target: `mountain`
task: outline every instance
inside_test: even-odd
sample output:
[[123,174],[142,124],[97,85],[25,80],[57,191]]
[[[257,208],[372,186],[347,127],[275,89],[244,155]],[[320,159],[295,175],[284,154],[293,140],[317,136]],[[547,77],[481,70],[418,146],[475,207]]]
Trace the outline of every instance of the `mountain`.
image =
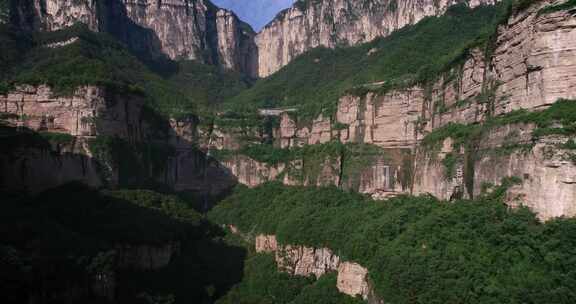
[[[422,20],[425,16],[435,16],[443,14],[448,7],[462,1],[454,0],[440,1],[432,0],[370,0],[366,1],[344,0],[299,0],[289,9],[281,13],[256,36],[256,42],[258,50],[258,76],[263,77],[271,75],[290,62],[299,55],[311,49],[321,46],[332,48],[339,46],[351,46],[371,41],[378,37],[384,37],[399,29]],[[471,7],[475,7],[480,5],[493,4],[495,0],[476,0],[463,2]]]
[[[460,2],[453,0],[439,2],[431,0],[411,0],[399,2],[395,0],[372,0],[365,2],[346,0],[297,1],[288,9],[281,12],[257,34],[231,11],[219,8],[207,0],[190,1],[182,0],[161,1],[157,0],[123,1],[109,1],[99,2],[84,0],[76,1],[54,0],[24,0],[15,2],[13,22],[23,28],[52,31],[80,22],[87,24],[91,30],[109,33],[126,43],[135,51],[148,54],[163,55],[176,60],[196,60],[240,72],[253,77],[266,77],[277,71],[299,55],[319,46],[334,48],[338,46],[351,46],[371,41],[379,37],[385,37],[396,30],[417,22],[427,16],[442,15],[450,5]],[[269,7],[276,11],[280,2],[255,2],[248,4],[237,2],[223,4],[243,8],[245,12],[258,12]],[[465,3],[470,7],[494,3],[494,0],[476,0]]]
[[81,0],[77,1],[57,0],[25,0],[13,2],[13,22],[22,28],[41,31],[53,31],[67,27],[79,22],[86,24],[91,30],[108,33],[127,44],[133,51],[158,57],[163,55],[175,60],[194,60],[249,74],[253,73],[255,62],[252,55],[256,53],[253,39],[254,33],[250,26],[242,22],[231,12],[217,7],[207,0],[190,1],[182,0],[97,1]]
[[281,11],[289,7],[293,4],[294,0],[252,0],[248,1],[242,0],[213,0],[214,3],[219,6],[233,11],[238,15],[240,19],[248,23],[257,31],[259,31],[277,15]]
[[99,303],[170,304],[193,303],[379,304],[386,303],[576,303],[576,174],[576,2],[572,0],[505,0],[489,6],[490,1],[374,0],[301,0],[280,14],[257,35],[230,11],[203,0],[0,0],[0,296],[5,304]]

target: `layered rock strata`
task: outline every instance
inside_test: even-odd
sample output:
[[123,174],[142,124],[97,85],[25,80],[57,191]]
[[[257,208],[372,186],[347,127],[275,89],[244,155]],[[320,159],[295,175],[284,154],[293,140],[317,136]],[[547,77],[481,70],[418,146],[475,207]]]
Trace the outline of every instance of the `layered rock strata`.
[[[523,204],[529,206],[543,219],[564,215],[571,216],[576,215],[574,201],[576,190],[569,172],[575,169],[569,159],[572,152],[559,146],[571,138],[564,137],[542,138],[534,142],[531,136],[534,126],[513,125],[505,135],[499,130],[490,130],[480,141],[480,158],[469,162],[470,152],[461,147],[455,150],[450,139],[436,151],[420,146],[421,140],[432,131],[452,123],[465,124],[482,124],[488,119],[518,110],[537,111],[543,110],[558,100],[575,98],[576,59],[576,26],[572,11],[540,12],[553,1],[542,1],[514,15],[498,29],[496,42],[491,53],[481,49],[471,49],[466,60],[431,83],[380,93],[368,93],[361,95],[347,95],[340,98],[335,116],[331,118],[320,116],[307,126],[300,126],[292,113],[286,113],[281,116],[279,142],[282,147],[292,147],[338,140],[342,142],[368,143],[387,148],[400,147],[414,150],[412,194],[429,193],[443,199],[478,196],[481,192],[482,184],[499,184],[502,179],[513,176],[523,177],[524,183],[511,189],[510,205]],[[448,156],[456,160],[449,173],[443,161]],[[528,148],[500,153],[513,145]]]
[[[403,193],[409,190],[408,182],[410,177],[406,176],[410,170],[410,155],[407,150],[399,149],[383,149],[384,155],[375,156],[371,154],[350,156],[345,158],[327,156],[322,160],[315,158],[311,160],[304,158],[272,164],[257,161],[247,156],[239,154],[220,161],[223,166],[229,169],[230,173],[236,177],[239,183],[252,187],[271,181],[279,181],[286,185],[315,186],[337,186],[348,190],[352,190],[371,195],[374,198],[381,199]],[[308,162],[319,162],[315,168],[306,167],[302,165]],[[359,162],[351,165],[353,169],[346,169],[350,162]],[[372,159],[362,163],[362,159]]]
[[[258,47],[258,76],[264,77],[271,75],[290,62],[299,55],[313,48],[322,46],[331,48],[344,45],[349,46],[371,41],[376,38],[386,36],[396,30],[419,21],[425,17],[443,14],[448,7],[459,2],[451,0],[436,1],[428,0],[408,0],[404,1],[388,0],[363,1],[341,0],[324,0],[320,1],[297,1],[293,7],[282,12],[256,36],[256,43]],[[471,7],[487,4],[494,4],[495,0],[475,0],[466,2]]]
[[111,1],[71,0],[26,0],[18,3],[12,19],[21,27],[33,30],[50,31],[60,30],[78,23],[86,24],[90,30],[110,33],[139,53],[144,53],[155,56],[165,55],[171,59],[184,60],[196,60],[202,62],[215,64],[231,70],[240,71],[250,75],[255,74],[256,54],[254,39],[255,34],[249,25],[242,22],[230,11],[216,7],[211,2],[204,0],[193,1],[183,0],[115,0]]
[[368,271],[365,267],[353,262],[343,261],[328,248],[313,248],[304,246],[282,245],[278,244],[275,235],[258,235],[255,239],[255,247],[257,253],[270,253],[274,254],[279,269],[294,275],[305,276],[309,276],[313,275],[317,278],[329,272],[337,272],[337,288],[340,292],[354,297],[359,296],[371,303],[375,304],[384,303],[375,296],[370,284],[368,276]]
[[[3,178],[1,188],[7,191],[40,191],[72,181],[81,181],[92,186],[130,184],[134,186],[153,180],[179,191],[187,190],[216,195],[228,189],[235,184],[235,178],[230,175],[227,169],[209,160],[206,155],[195,148],[197,140],[197,119],[192,117],[175,120],[164,119],[145,106],[142,97],[123,94],[119,95],[103,87],[87,86],[77,88],[72,94],[65,96],[55,94],[48,86],[21,86],[6,95],[0,95],[0,106],[4,122],[25,133],[39,133],[49,135],[42,146],[21,143],[13,149],[7,149],[1,153]],[[152,145],[169,148],[174,152],[164,154],[151,161],[151,153],[144,151],[137,152],[129,159],[121,155],[127,151],[95,151],[92,143],[101,138],[108,138],[118,140],[130,146]],[[125,170],[126,164],[119,164],[120,160],[138,164],[137,168],[142,176]],[[50,137],[64,137],[64,142],[50,143]]]

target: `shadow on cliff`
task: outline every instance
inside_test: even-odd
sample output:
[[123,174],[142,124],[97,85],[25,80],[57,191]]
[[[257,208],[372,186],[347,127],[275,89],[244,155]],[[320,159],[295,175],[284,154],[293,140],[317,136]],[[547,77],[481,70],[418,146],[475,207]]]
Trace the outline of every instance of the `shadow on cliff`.
[[[198,214],[170,209],[153,197],[148,201],[135,201],[126,199],[111,192],[99,192],[76,182],[50,190],[33,197],[24,197],[3,200],[0,216],[0,289],[4,303],[157,303],[162,299],[173,299],[173,303],[211,303],[242,279],[243,265],[246,253],[243,248],[227,244],[219,239],[225,234],[220,228],[202,219]],[[168,265],[163,265],[166,254],[170,255]]]
[[[125,2],[117,0],[98,1],[97,12],[99,20],[99,31],[108,33],[117,39],[125,43],[132,54],[154,72],[163,77],[168,78],[180,72],[182,68],[177,62],[169,58],[163,51],[162,41],[153,30],[139,25],[130,18]],[[217,8],[209,2],[206,14],[205,32],[197,33],[200,45],[198,47],[201,51],[202,58],[198,58],[196,61],[216,66],[223,70],[219,49],[217,22]],[[253,78],[257,65],[257,48],[253,38],[240,31],[241,38],[239,46],[241,54],[249,54],[238,58],[240,70]],[[186,58],[175,58],[178,60]]]
[[[94,133],[99,135],[91,140],[90,149],[97,163],[99,173],[104,179],[103,184],[110,188],[148,189],[164,193],[178,193],[198,211],[205,212],[216,202],[226,196],[238,182],[236,178],[229,169],[223,166],[200,149],[198,129],[199,119],[192,115],[178,119],[167,119],[145,105],[143,101],[131,100],[128,108],[139,102],[139,114],[131,108],[123,109],[125,117],[118,128],[111,128],[111,123],[107,118],[110,114],[102,114],[102,119],[96,121]],[[108,104],[106,108],[111,109],[126,96],[111,92],[106,98]],[[113,116],[119,114],[114,111],[110,111]]]

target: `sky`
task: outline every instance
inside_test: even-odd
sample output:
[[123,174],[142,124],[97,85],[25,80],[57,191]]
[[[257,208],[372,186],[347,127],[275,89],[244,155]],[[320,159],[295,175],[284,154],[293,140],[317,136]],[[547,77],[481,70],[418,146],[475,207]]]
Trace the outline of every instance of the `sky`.
[[212,0],[213,3],[220,7],[229,9],[235,12],[241,20],[248,23],[253,27],[255,31],[259,31],[261,29],[276,16],[276,14],[282,10],[291,6],[294,0]]

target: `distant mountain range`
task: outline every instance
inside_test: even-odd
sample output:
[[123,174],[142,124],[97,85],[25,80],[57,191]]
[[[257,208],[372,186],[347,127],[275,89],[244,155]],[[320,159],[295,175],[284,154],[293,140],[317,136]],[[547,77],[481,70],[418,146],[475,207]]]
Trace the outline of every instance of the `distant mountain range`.
[[261,29],[276,16],[276,14],[282,10],[291,6],[296,0],[212,0],[213,3],[221,7],[233,10],[239,17],[239,18],[248,23],[253,27],[255,31],[259,31]]

